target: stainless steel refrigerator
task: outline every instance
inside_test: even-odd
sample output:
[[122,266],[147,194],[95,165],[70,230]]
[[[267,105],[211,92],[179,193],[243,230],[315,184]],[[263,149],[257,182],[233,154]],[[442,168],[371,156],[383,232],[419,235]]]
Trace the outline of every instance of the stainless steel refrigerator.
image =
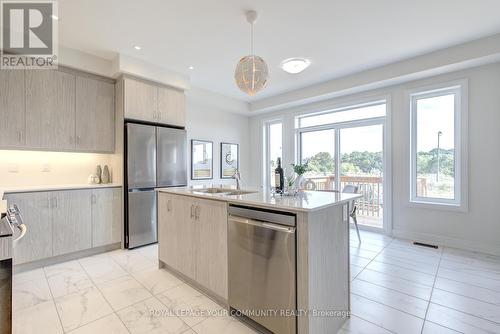
[[180,129],[128,122],[125,126],[125,137],[126,141],[125,158],[126,185],[128,189],[126,194],[125,247],[132,248],[157,242],[157,197],[154,189],[160,187],[187,186],[187,149],[186,130]]

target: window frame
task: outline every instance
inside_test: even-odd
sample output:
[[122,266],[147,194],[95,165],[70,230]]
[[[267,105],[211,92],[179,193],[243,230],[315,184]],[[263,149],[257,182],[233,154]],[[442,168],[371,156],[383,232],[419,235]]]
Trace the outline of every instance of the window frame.
[[[410,157],[410,187],[409,202],[410,206],[436,209],[453,210],[466,212],[468,209],[468,184],[467,161],[468,154],[467,150],[468,136],[467,130],[468,118],[468,84],[467,80],[461,80],[432,86],[418,88],[407,92],[407,105],[409,106],[410,124],[410,143],[409,147]],[[454,198],[450,199],[431,197],[417,196],[417,104],[418,100],[448,95],[455,94],[454,127],[454,143],[455,157],[454,166],[455,170],[454,191]]]

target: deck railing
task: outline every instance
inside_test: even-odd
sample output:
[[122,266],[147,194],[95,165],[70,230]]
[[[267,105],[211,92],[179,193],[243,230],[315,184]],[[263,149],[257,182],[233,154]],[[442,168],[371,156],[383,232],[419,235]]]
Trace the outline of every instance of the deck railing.
[[[356,185],[363,197],[357,201],[358,214],[362,216],[373,217],[381,217],[383,212],[383,181],[382,177],[364,176],[341,176],[341,181],[340,190],[344,188],[347,185]],[[335,190],[335,176],[325,176],[323,177],[308,177],[308,179],[314,182],[316,186],[316,190]]]

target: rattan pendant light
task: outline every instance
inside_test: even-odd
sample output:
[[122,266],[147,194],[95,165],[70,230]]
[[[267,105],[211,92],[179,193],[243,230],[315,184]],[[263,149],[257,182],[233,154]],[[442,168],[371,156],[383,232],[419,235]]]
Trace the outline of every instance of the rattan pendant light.
[[253,54],[253,25],[257,18],[257,13],[254,11],[247,11],[246,14],[247,21],[251,24],[251,54],[240,59],[236,67],[235,74],[235,80],[238,87],[244,92],[251,96],[252,96],[264,88],[268,80],[268,67],[265,61],[260,57]]

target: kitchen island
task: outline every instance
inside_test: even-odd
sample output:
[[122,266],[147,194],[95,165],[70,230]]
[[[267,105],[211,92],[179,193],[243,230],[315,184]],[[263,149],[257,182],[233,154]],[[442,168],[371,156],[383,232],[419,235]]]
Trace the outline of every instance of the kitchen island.
[[[229,188],[158,188],[158,234],[160,266],[174,273],[227,308],[248,311],[234,305],[237,299],[235,287],[239,285],[239,289],[252,301],[258,297],[263,300],[262,309],[280,308],[281,315],[270,313],[259,317],[249,316],[277,333],[322,334],[336,333],[348,318],[350,308],[349,225],[349,203],[361,196],[334,192],[303,192],[296,196],[283,196],[252,189],[238,190]],[[239,221],[247,224],[242,234],[245,238],[236,239],[233,235]],[[293,307],[278,307],[283,303],[272,301],[284,297],[293,302]],[[245,276],[253,276],[256,286],[244,287]],[[273,232],[258,230],[258,224],[274,227]],[[241,219],[240,212],[253,212],[254,217]],[[266,238],[273,241],[276,245],[258,245]],[[276,274],[281,276],[282,284],[271,282]],[[284,226],[265,222],[278,222],[284,216]],[[288,255],[278,249],[278,244],[288,250]],[[287,327],[283,327],[283,317],[288,319]],[[293,238],[287,236],[285,232],[293,232]],[[248,253],[255,253],[249,262]],[[280,243],[279,230],[284,234]],[[253,234],[254,239],[242,240]],[[289,295],[286,291],[290,282]],[[293,268],[290,272],[284,268]]]

